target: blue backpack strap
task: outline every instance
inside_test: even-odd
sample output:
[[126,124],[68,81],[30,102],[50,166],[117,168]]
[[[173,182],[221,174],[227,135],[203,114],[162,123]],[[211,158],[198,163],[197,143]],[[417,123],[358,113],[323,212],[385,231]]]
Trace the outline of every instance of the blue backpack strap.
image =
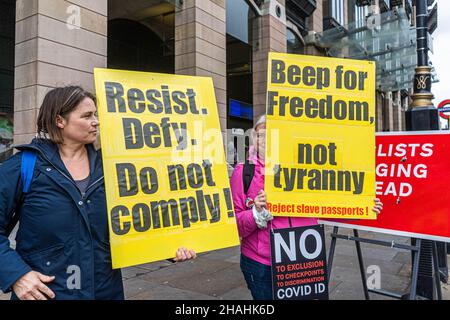
[[34,151],[30,150],[26,150],[22,152],[21,165],[21,177],[23,185],[23,193],[28,193],[32,181],[34,170],[34,169],[37,157],[37,153]]
[[[34,170],[35,165],[37,157],[36,151],[26,150],[22,152],[21,163],[21,178],[23,186],[23,191],[18,203],[22,204],[24,200],[24,196],[29,190],[32,181]],[[17,224],[19,220],[19,211],[21,210],[16,210],[13,214],[11,220],[5,229],[7,237],[11,234],[14,228]]]
[[251,184],[252,180],[254,176],[255,168],[255,164],[252,164],[247,161],[249,160],[246,160],[243,167],[243,182],[244,194],[247,196],[249,188]]

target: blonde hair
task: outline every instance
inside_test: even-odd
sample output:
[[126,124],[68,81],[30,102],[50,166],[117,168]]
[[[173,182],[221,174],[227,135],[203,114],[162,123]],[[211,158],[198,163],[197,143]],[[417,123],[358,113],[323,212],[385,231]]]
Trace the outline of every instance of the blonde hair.
[[266,122],[266,116],[264,115],[260,115],[262,116],[259,116],[254,124],[254,125],[251,131],[252,139],[252,145],[255,145],[256,137],[256,129],[259,125],[267,123]]

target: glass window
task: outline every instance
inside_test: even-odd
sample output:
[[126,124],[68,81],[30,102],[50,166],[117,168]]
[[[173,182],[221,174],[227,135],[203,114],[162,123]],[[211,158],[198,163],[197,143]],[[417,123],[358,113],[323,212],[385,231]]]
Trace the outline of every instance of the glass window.
[[287,34],[286,32],[287,40],[287,53],[298,54],[304,54],[304,47],[303,43],[299,37],[294,31],[289,28],[287,28]]
[[248,44],[249,42],[249,7],[247,3],[243,0],[235,0],[231,1],[227,1],[226,6],[226,33],[241,41]]
[[331,8],[332,16],[339,24],[343,25],[345,24],[344,17],[344,0],[333,0],[329,3],[331,3]]
[[[367,6],[359,6],[355,5],[354,10],[355,28],[360,28],[366,25],[366,16],[368,15],[369,11],[369,7]],[[361,40],[363,40],[364,36],[365,35],[361,32],[360,32],[356,34],[356,39]]]

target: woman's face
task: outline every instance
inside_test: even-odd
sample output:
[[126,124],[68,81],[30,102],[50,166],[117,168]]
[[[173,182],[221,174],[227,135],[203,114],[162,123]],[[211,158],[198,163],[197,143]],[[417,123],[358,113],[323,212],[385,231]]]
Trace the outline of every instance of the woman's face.
[[92,99],[85,97],[78,105],[66,118],[58,117],[57,123],[58,127],[62,129],[62,134],[64,141],[64,143],[71,142],[86,144],[94,143],[96,139],[99,123],[97,117],[97,110],[94,102]]
[[258,156],[260,159],[264,160],[265,158],[266,139],[265,134],[266,136],[266,124],[262,123],[255,128],[256,140],[256,145]]

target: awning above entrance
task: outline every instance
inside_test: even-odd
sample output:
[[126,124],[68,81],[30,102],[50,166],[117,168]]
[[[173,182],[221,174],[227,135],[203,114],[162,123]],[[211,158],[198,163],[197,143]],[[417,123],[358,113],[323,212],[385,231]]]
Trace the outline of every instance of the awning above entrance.
[[[325,49],[328,55],[335,57],[376,61],[377,71],[377,90],[385,92],[413,88],[414,69],[417,65],[416,46],[416,28],[411,26],[404,9],[400,8],[377,15],[371,15],[362,20],[355,21],[345,27],[339,26],[325,31],[319,34],[312,34],[305,38],[306,42]],[[436,75],[433,71],[434,83],[436,80]]]

